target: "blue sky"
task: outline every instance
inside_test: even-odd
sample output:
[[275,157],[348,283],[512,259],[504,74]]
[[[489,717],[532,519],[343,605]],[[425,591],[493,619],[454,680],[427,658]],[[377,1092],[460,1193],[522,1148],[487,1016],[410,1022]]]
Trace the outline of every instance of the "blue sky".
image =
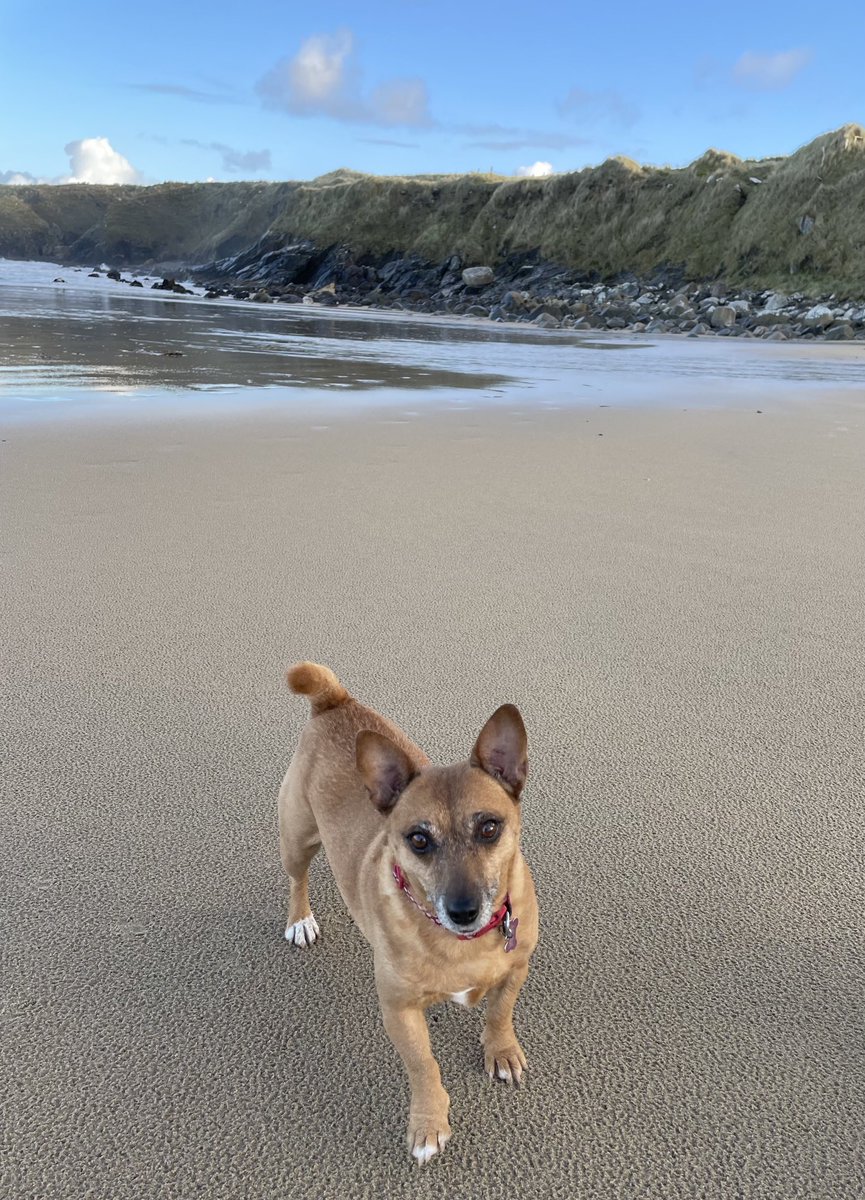
[[721,6],[690,3],[567,3],[562,0],[321,0],[315,4],[286,0],[153,0],[137,4],[96,0],[0,0],[0,181],[87,179],[94,182],[223,179],[308,179],[341,166],[381,174],[489,170],[506,174],[572,170],[619,153],[651,163],[686,164],[711,146],[754,157],[788,153],[819,134],[848,122],[865,123],[865,5],[845,0],[821,8],[795,0]]

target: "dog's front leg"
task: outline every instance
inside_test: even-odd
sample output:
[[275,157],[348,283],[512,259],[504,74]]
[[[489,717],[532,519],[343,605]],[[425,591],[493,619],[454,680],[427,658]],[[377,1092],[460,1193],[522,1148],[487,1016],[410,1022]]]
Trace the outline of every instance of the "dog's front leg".
[[516,1037],[513,1025],[513,1013],[518,994],[528,975],[528,962],[521,966],[515,966],[502,983],[490,990],[487,996],[487,1009],[485,1025],[481,1038],[484,1049],[485,1069],[490,1078],[497,1077],[510,1083],[519,1084],[523,1073],[527,1068],[526,1057]]
[[448,1121],[449,1097],[442,1084],[439,1068],[432,1053],[426,1018],[421,1008],[395,1004],[380,996],[383,1019],[386,1031],[402,1060],[408,1075],[411,1089],[411,1103],[408,1130],[408,1145],[410,1152],[418,1162],[425,1163],[444,1147],[451,1134]]

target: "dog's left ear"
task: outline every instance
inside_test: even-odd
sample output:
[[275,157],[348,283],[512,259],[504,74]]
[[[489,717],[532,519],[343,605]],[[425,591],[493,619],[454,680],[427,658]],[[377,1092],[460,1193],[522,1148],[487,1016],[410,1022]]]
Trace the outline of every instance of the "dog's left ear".
[[518,709],[511,703],[498,708],[483,728],[472,751],[470,762],[498,781],[517,801],[527,778],[527,736],[524,724]]

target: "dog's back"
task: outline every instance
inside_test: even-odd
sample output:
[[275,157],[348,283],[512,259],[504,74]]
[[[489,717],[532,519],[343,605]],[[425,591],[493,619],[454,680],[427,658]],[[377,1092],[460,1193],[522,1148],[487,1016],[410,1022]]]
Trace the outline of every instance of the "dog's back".
[[306,809],[316,827],[339,889],[350,910],[356,908],[357,864],[383,826],[383,818],[370,802],[356,764],[356,735],[363,729],[383,734],[402,749],[419,769],[429,764],[429,759],[396,725],[352,698],[329,667],[305,661],[289,669],[286,680],[294,693],[308,697],[313,713],[301,733],[280,797],[280,821],[303,821]]

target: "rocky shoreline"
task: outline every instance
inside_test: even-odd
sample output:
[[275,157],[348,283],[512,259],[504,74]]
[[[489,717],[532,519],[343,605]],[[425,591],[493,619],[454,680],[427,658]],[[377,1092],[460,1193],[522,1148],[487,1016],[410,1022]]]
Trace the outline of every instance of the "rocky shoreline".
[[[794,291],[736,289],[721,281],[687,281],[674,269],[661,270],[648,280],[630,276],[607,282],[525,256],[493,266],[465,266],[456,254],[437,266],[400,254],[377,261],[356,261],[344,247],[321,252],[310,243],[300,242],[271,251],[257,247],[243,255],[178,272],[205,289],[205,299],[228,298],[262,304],[301,304],[324,307],[351,306],[526,324],[540,329],[740,337],[778,341],[794,339],[865,340],[865,302],[832,295],[813,296]],[[194,294],[174,278],[166,277],[150,287],[178,294]],[[106,273],[118,282],[142,286],[114,269]]]
[[792,339],[865,340],[865,303],[830,294],[816,297],[793,291],[734,289],[721,281],[687,281],[674,269],[659,271],[650,280],[629,276],[609,283],[523,255],[496,266],[465,266],[456,254],[437,266],[398,254],[379,262],[355,260],[344,247],[318,253],[313,245],[301,242],[270,251],[260,249],[195,270],[195,280],[208,287],[208,298],[223,296],[260,303],[301,303],[328,306],[348,305],[527,324],[538,328],[763,338],[776,341]]

